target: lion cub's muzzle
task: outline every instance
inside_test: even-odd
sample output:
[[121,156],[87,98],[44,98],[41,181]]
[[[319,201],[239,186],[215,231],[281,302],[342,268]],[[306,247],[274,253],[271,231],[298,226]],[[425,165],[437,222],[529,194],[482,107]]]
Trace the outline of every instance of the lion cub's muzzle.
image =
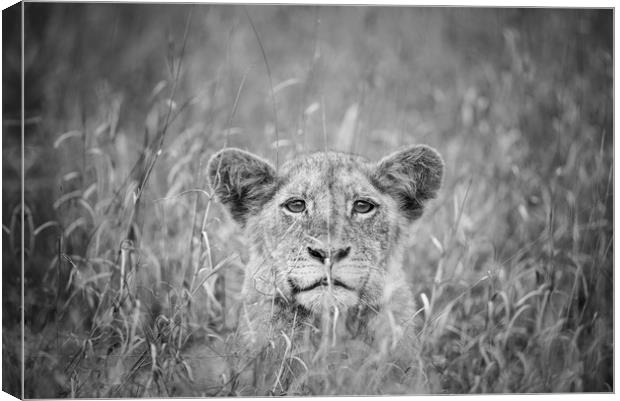
[[340,280],[332,276],[332,270],[337,263],[347,258],[351,251],[351,246],[338,248],[323,249],[316,247],[307,247],[306,250],[311,259],[319,262],[324,267],[317,270],[323,273],[310,283],[299,283],[289,277],[288,282],[294,295],[303,292],[310,291],[320,287],[339,287],[354,292],[354,288]]

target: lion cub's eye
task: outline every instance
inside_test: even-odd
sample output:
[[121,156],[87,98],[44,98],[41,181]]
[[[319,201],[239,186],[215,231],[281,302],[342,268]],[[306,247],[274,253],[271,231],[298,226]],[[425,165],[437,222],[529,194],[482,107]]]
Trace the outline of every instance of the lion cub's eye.
[[362,200],[358,200],[353,203],[353,211],[356,213],[363,214],[368,213],[374,209],[375,205],[373,203],[366,201]]
[[306,204],[304,200],[297,199],[293,199],[284,203],[284,207],[289,211],[293,213],[299,213],[303,212],[306,208]]

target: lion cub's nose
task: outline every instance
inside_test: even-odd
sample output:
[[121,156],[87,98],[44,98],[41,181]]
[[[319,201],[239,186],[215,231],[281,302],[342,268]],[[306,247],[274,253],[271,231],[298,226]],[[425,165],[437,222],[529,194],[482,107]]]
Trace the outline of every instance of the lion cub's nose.
[[321,263],[325,263],[327,259],[330,259],[331,263],[335,263],[347,257],[350,252],[351,247],[344,248],[338,249],[333,249],[326,251],[322,249],[318,249],[309,247],[307,249],[310,256],[315,259],[319,260]]

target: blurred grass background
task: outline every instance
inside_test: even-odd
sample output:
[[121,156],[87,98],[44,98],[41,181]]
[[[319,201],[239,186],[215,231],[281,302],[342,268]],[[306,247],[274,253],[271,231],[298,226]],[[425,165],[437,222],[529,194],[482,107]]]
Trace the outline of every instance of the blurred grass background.
[[[168,390],[185,347],[224,338],[234,330],[246,247],[240,232],[209,197],[204,171],[208,157],[226,145],[251,150],[277,163],[301,153],[327,147],[354,152],[376,159],[405,144],[426,143],[438,149],[446,161],[445,184],[440,196],[414,228],[405,266],[426,320],[421,336],[423,373],[415,388],[397,388],[404,393],[612,391],[613,205],[612,165],[613,161],[613,15],[611,10],[358,7],[158,5],[26,3],[25,8],[25,280],[25,384],[27,397],[106,397],[187,394],[187,389]],[[19,55],[4,47],[3,185],[3,389],[17,393],[20,381],[14,368],[20,357],[20,147],[18,102],[7,102],[19,93]],[[346,394],[365,392],[336,379],[328,387],[305,386],[305,393]],[[236,394],[229,381],[223,379],[220,387],[204,394]],[[393,383],[381,383],[367,392],[389,393]]]

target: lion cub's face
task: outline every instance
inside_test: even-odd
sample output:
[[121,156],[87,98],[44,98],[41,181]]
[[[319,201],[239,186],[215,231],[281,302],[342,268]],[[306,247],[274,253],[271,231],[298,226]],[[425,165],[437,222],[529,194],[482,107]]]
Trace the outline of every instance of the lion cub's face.
[[380,309],[386,283],[400,266],[393,266],[399,259],[401,234],[410,222],[420,216],[425,202],[434,197],[441,182],[443,164],[437,152],[426,146],[417,146],[390,155],[376,164],[357,156],[330,152],[317,153],[287,162],[278,172],[265,161],[249,153],[236,149],[226,149],[213,156],[208,167],[210,181],[219,200],[224,203],[235,220],[245,228],[252,246],[252,259],[246,273],[245,292],[250,297],[275,297],[316,314],[326,307],[336,306],[340,311],[362,305]]

